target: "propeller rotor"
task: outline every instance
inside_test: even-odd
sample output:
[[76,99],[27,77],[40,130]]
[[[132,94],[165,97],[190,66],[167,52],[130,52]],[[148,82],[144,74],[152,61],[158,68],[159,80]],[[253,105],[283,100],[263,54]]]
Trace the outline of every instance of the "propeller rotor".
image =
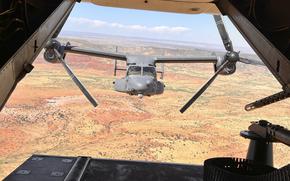
[[65,48],[70,45],[68,42],[66,46],[59,45],[61,44],[59,42],[55,40],[51,40],[47,45],[45,49],[44,58],[48,61],[52,63],[61,63],[66,71],[73,81],[79,88],[85,96],[94,107],[97,107],[98,105],[97,101],[94,98],[85,87],[82,83],[76,76],[66,62],[64,58],[65,58],[66,54],[64,52]]
[[227,72],[228,75],[234,73],[236,69],[236,62],[240,62],[248,64],[258,64],[257,61],[245,58],[243,58],[239,56],[240,52],[238,52],[234,51],[233,45],[228,33],[226,29],[221,16],[219,15],[214,15],[214,19],[216,23],[219,33],[225,48],[228,52],[224,55],[225,56],[217,59],[223,61],[221,62],[217,62],[221,64],[217,67],[217,68],[216,72],[193,96],[180,110],[181,113],[183,113],[201,96],[213,82],[216,78],[222,71]]

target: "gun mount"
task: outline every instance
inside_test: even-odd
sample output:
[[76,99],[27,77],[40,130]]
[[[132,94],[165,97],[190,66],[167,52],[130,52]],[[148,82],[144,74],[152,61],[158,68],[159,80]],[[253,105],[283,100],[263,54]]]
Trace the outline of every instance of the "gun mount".
[[274,125],[265,120],[261,120],[257,122],[253,122],[249,127],[249,131],[243,131],[239,134],[243,137],[251,140],[250,143],[248,151],[247,158],[266,165],[273,166],[273,142],[282,143],[286,145],[290,146],[290,131],[283,127],[279,125]]

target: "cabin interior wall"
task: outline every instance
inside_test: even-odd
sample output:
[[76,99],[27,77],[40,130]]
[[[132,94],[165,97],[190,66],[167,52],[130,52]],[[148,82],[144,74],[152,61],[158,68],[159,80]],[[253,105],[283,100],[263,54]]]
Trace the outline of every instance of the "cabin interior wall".
[[0,2],[0,70],[11,57],[45,20],[60,4],[64,0],[49,0],[48,4],[46,0],[6,0]]
[[273,44],[290,60],[290,13],[289,9],[290,5],[290,0],[266,0],[262,1],[250,0],[230,0],[233,5],[246,17],[250,20],[252,24],[268,38],[271,42]]

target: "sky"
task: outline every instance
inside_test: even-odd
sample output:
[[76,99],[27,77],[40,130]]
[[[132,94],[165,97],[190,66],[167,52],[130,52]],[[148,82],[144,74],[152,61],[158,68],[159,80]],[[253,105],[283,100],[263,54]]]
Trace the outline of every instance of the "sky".
[[[197,15],[189,15],[185,14],[169,13],[150,11],[136,10],[116,8],[97,6],[90,3],[77,3],[75,7],[63,29],[64,32],[69,31],[84,32],[126,36],[133,37],[168,40],[183,41],[207,43],[223,46],[223,45],[212,15],[203,14]],[[224,21],[229,34],[235,47],[243,47],[244,49],[251,50],[249,46],[227,17],[224,17]]]

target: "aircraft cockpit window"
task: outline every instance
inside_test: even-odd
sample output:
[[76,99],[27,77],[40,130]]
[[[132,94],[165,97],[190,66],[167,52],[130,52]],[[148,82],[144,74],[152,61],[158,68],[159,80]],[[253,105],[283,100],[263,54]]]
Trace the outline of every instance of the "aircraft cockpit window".
[[141,75],[141,67],[139,66],[130,66],[128,70],[128,75]]
[[143,67],[143,75],[147,76],[151,76],[155,77],[156,76],[156,72],[154,67]]

